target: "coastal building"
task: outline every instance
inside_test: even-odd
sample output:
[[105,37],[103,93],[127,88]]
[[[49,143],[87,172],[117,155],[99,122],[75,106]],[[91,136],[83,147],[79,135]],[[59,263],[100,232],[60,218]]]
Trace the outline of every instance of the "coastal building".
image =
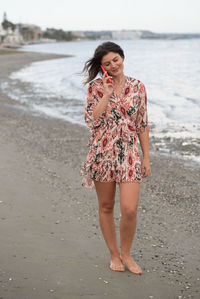
[[73,36],[74,37],[78,39],[85,39],[86,37],[83,31],[73,31],[71,32]]
[[33,24],[24,24],[20,23],[16,25],[18,26],[20,32],[22,35],[25,41],[33,42],[37,42],[41,39],[42,35],[42,31],[40,27]]
[[4,11],[2,23],[0,25],[0,42],[2,47],[18,47],[23,44],[23,38],[20,32],[19,27],[15,24],[14,24],[7,19],[7,15]]
[[142,35],[142,32],[138,30],[120,30],[118,31],[112,31],[112,39],[117,40],[127,40],[140,39]]
[[85,33],[86,38],[91,39],[102,39],[107,40],[112,39],[112,32],[108,30],[103,30],[105,31],[84,31],[84,35]]
[[24,44],[23,36],[20,34],[18,26],[16,26],[16,27],[13,31],[10,27],[6,30],[5,31],[6,33],[3,39],[3,45],[7,47],[18,47],[23,44]]

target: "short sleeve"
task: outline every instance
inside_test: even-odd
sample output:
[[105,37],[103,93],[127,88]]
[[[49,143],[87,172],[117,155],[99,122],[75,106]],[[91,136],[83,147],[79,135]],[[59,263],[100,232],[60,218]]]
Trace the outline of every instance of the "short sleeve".
[[147,95],[145,87],[143,83],[141,82],[140,81],[138,85],[139,89],[139,97],[140,101],[139,102],[139,106],[136,121],[136,130],[137,134],[144,132],[147,128],[148,131],[150,128],[149,124],[148,123],[147,106]]
[[101,116],[100,115],[98,119],[94,120],[93,113],[94,110],[103,95],[103,93],[97,90],[97,87],[95,83],[93,82],[92,82],[89,84],[87,96],[87,101],[85,107],[84,117],[86,125],[93,131],[94,130],[98,129],[104,121],[103,113]]

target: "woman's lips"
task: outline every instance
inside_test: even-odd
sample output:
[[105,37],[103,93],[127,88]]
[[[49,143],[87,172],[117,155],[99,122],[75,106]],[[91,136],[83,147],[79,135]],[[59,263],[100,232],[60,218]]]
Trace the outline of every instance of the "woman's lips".
[[120,69],[118,68],[116,69],[111,70],[114,72],[116,72]]

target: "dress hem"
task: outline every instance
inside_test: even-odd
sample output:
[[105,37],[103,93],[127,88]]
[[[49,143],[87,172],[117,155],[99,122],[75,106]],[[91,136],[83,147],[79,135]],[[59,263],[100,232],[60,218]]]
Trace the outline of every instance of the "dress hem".
[[122,181],[116,180],[97,180],[91,179],[90,178],[91,182],[90,184],[86,183],[82,183],[82,186],[88,188],[95,188],[94,181],[106,183],[115,182],[119,184],[120,183],[132,183],[132,182],[141,184],[143,182],[142,178],[141,180],[126,180]]

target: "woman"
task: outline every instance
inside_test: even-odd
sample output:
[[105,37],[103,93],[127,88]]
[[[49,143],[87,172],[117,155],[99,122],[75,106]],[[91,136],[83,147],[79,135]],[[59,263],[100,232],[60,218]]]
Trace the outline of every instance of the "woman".
[[[147,99],[144,84],[140,81],[124,75],[123,69],[124,53],[120,46],[112,42],[106,42],[97,47],[93,57],[85,63],[84,71],[89,74],[85,84],[89,83],[87,102],[85,109],[85,120],[87,125],[91,131],[91,137],[88,144],[89,150],[86,160],[81,170],[83,176],[82,185],[91,188],[95,186],[99,205],[99,218],[101,230],[110,252],[110,269],[116,271],[125,271],[125,264],[132,273],[141,274],[142,270],[130,256],[130,251],[136,228],[137,209],[139,197],[140,184],[143,178],[148,176],[150,172],[149,151],[149,127],[147,117]],[[114,220],[114,210],[116,183],[119,183],[121,216],[120,225],[120,233],[121,253],[118,248]],[[137,136],[138,136],[143,155],[142,164],[140,161],[137,142]],[[97,75],[102,72],[100,66],[102,65],[106,72],[102,77],[94,80]]]

